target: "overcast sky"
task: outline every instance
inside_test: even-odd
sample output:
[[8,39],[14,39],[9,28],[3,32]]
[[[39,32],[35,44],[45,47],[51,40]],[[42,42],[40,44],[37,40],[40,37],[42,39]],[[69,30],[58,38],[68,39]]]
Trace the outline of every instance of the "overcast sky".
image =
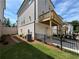
[[[57,14],[61,15],[64,19],[65,21],[69,21],[69,22],[73,20],[79,20],[79,0],[52,0],[53,3],[55,7],[55,12],[56,10]],[[5,16],[6,18],[10,18],[10,21],[13,23],[15,23],[17,19],[17,12],[23,1],[24,0],[6,0],[6,5]]]

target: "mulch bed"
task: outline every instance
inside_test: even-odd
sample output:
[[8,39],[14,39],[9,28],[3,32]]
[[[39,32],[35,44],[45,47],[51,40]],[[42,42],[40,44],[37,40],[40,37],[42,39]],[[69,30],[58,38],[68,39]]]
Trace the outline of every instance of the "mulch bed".
[[0,47],[6,47],[6,46],[14,44],[15,42],[16,41],[12,40],[10,35],[6,35],[2,37],[6,40],[4,40],[1,42],[0,43]]

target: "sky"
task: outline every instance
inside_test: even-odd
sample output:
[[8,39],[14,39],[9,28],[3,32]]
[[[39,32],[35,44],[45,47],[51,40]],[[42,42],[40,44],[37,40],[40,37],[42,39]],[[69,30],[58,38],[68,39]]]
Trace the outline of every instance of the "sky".
[[58,15],[59,13],[60,17],[61,15],[64,20],[65,21],[70,22],[74,20],[79,20],[79,0],[52,0],[53,3],[55,7],[55,11],[57,12]]
[[23,0],[6,0],[6,8],[4,14],[5,17],[10,19],[11,23],[16,23],[17,17],[17,11],[18,11],[20,7],[23,2]]
[[[56,13],[61,16],[64,20],[65,21],[69,22],[73,20],[79,20],[79,0],[52,0],[53,4],[54,4]],[[23,0],[6,0],[6,9],[4,13],[6,14],[4,14],[6,18],[9,18],[11,22],[12,23],[16,23],[17,17],[17,12],[19,8],[23,2]]]

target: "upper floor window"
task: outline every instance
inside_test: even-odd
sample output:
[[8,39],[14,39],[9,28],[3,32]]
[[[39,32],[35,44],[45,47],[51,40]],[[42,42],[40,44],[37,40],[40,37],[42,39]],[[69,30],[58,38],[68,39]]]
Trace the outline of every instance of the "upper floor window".
[[29,6],[32,2],[32,0],[29,0]]

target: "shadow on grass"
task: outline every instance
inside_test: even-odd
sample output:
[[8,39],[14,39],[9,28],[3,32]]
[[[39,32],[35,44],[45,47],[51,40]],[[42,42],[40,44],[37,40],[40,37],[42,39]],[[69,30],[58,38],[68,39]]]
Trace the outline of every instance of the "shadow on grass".
[[9,47],[5,49],[2,50],[1,58],[0,59],[54,59],[54,58],[44,53],[31,45],[27,43],[20,43],[18,44],[17,44],[13,46],[12,45],[9,49]]

